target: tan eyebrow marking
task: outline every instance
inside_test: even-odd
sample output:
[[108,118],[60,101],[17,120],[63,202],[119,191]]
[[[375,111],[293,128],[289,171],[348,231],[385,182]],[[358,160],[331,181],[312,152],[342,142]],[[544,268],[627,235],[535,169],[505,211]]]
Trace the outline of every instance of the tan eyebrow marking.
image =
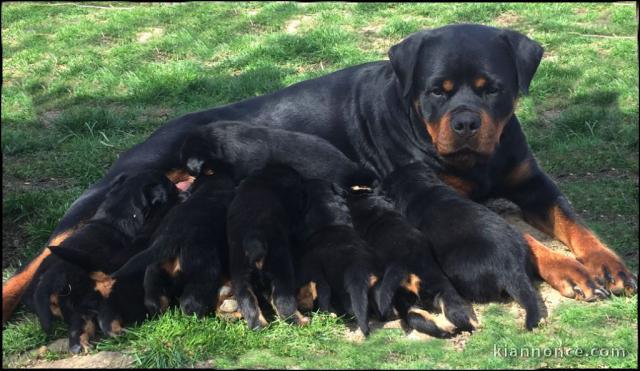
[[477,89],[481,88],[485,86],[487,81],[486,80],[484,77],[479,77],[474,80],[474,87]]
[[454,86],[453,81],[449,80],[444,80],[442,84],[443,88],[444,91],[447,92],[447,93],[452,91]]

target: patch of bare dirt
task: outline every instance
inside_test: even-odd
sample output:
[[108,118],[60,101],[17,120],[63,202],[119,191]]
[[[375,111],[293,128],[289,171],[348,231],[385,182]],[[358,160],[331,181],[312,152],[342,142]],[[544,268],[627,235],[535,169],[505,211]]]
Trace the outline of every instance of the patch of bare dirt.
[[62,189],[70,186],[70,180],[59,178],[45,177],[36,179],[22,180],[10,175],[3,174],[2,183],[2,190],[3,198],[10,192],[28,191],[50,189]]
[[64,368],[92,368],[99,369],[126,368],[131,366],[134,362],[132,357],[116,352],[98,352],[98,353],[87,355],[80,355],[54,361],[39,361],[30,368],[41,368],[45,369]]
[[383,36],[381,32],[384,26],[384,22],[373,22],[360,29],[353,29],[352,31],[360,33],[362,36],[362,40],[357,44],[361,49],[369,51],[374,51],[378,53],[383,57],[386,56],[390,47],[401,41],[401,39],[397,39],[393,37]]
[[163,107],[156,107],[145,110],[143,115],[137,119],[140,122],[144,122],[165,121],[172,118],[175,114],[174,110],[169,108]]
[[508,11],[503,13],[502,13],[494,20],[496,25],[502,27],[510,27],[518,23],[521,19],[521,18],[516,12],[512,11]]
[[556,175],[554,177],[556,181],[563,182],[567,182],[579,180],[588,180],[588,181],[605,179],[609,180],[622,179],[635,179],[637,184],[638,179],[638,175],[627,171],[614,168],[610,168],[592,172],[587,172],[578,174],[574,173],[568,173]]
[[555,108],[553,109],[549,109],[541,112],[539,116],[544,124],[549,124],[559,119],[563,111],[564,110],[560,109]]
[[139,32],[136,37],[138,42],[141,43],[146,43],[151,39],[160,37],[165,34],[164,33],[164,29],[155,27],[145,31]]
[[53,122],[60,116],[61,112],[60,110],[49,110],[51,111],[46,111],[41,114],[40,117],[40,121],[45,128],[49,129],[53,127]]
[[285,25],[285,32],[289,34],[294,34],[298,33],[299,29],[302,28],[302,29],[312,27],[315,22],[314,18],[310,16],[305,15],[300,18],[296,18],[288,21]]
[[[12,368],[42,368],[46,369],[69,368],[127,368],[133,365],[134,359],[127,355],[117,352],[100,352],[89,354],[74,355],[70,356],[68,352],[68,338],[62,338],[51,342],[47,345],[23,354],[7,357],[10,359],[3,359],[3,365]],[[48,360],[52,357],[66,357],[58,360]]]

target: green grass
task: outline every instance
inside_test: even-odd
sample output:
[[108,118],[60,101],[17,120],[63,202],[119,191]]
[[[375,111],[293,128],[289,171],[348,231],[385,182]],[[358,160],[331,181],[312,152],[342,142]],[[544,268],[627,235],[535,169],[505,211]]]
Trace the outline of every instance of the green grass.
[[[635,8],[632,3],[604,4],[548,4],[268,3],[194,3],[174,5],[141,5],[113,2],[114,9],[20,3],[2,3],[3,83],[2,87],[3,237],[3,280],[41,248],[55,224],[81,192],[102,176],[120,152],[141,141],[162,124],[185,113],[268,93],[296,82],[325,74],[352,65],[386,58],[387,49],[412,32],[449,23],[472,22],[514,28],[542,43],[546,53],[532,84],[530,95],[520,100],[518,114],[536,158],[561,187],[586,222],[637,272],[638,264],[638,75]],[[216,367],[424,368],[429,367],[633,367],[637,361],[637,297],[587,304],[563,303],[541,329],[527,334],[502,304],[490,304],[484,319],[484,327],[470,337],[463,351],[454,350],[450,342],[439,340],[420,342],[405,339],[400,330],[380,330],[362,344],[347,343],[340,335],[345,328],[343,320],[317,315],[309,328],[297,329],[277,322],[261,333],[248,332],[242,323],[228,323],[212,318],[197,320],[173,312],[135,327],[123,338],[100,342],[97,349],[115,349],[133,354],[138,366],[187,366],[210,359]],[[494,345],[513,347],[622,347],[630,353],[625,357],[493,357]],[[19,312],[3,331],[3,359],[48,343],[32,314]],[[18,247],[5,236],[18,236]],[[56,336],[65,336],[62,328],[56,329]]]

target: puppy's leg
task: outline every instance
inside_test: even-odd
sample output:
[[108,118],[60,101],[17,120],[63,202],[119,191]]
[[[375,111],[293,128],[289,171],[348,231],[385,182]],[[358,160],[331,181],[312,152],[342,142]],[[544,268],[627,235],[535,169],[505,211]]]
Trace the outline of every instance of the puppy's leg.
[[173,280],[168,275],[164,270],[161,263],[157,263],[148,266],[145,272],[144,280],[145,298],[144,302],[147,309],[151,315],[161,314],[167,310],[172,299],[170,293],[174,284]]
[[82,352],[80,351],[88,352],[91,346],[90,343],[91,338],[95,335],[95,329],[96,327],[93,318],[76,312],[71,312],[69,320],[69,352],[76,354]]
[[192,246],[189,248],[183,248],[180,255],[180,264],[185,283],[179,300],[182,311],[187,315],[196,314],[199,318],[215,310],[218,300],[218,291],[222,284],[221,274],[222,268],[221,264],[217,256],[208,252],[212,251],[212,246]]
[[423,257],[422,265],[417,267],[418,277],[418,282],[420,297],[424,303],[432,304],[435,309],[443,312],[445,316],[458,330],[465,331],[473,331],[477,324],[477,319],[472,306],[469,302],[462,298],[448,278],[437,264],[434,257],[430,254]]
[[530,330],[537,326],[542,317],[540,309],[538,305],[538,296],[528,276],[521,271],[519,277],[509,277],[507,282],[506,289],[510,296],[516,300],[521,306],[525,308],[526,312],[525,324],[527,329]]
[[400,316],[407,324],[411,328],[434,337],[441,338],[450,338],[454,333],[455,328],[451,325],[445,329],[440,327],[447,327],[442,325],[438,326],[436,317],[424,309],[419,307],[414,293],[400,287],[396,292],[394,299],[394,304],[400,315]]
[[370,270],[362,267],[352,266],[346,271],[344,286],[349,296],[351,309],[357,321],[359,328],[366,337],[369,333],[368,314],[368,306],[369,300],[368,298]]
[[199,317],[202,317],[215,310],[218,299],[218,291],[221,286],[221,281],[219,278],[213,279],[208,279],[210,275],[205,273],[199,276],[192,276],[194,279],[186,283],[180,298],[180,306],[184,314],[189,315],[195,314]]
[[397,264],[392,264],[386,268],[381,282],[373,288],[373,294],[376,308],[381,319],[386,319],[389,317],[389,313],[393,300],[396,291],[404,281],[407,281],[408,275],[409,277],[407,270]]
[[272,305],[275,309],[279,317],[289,320],[298,325],[305,325],[309,323],[309,318],[302,315],[297,309],[295,294],[293,284],[295,275],[293,270],[292,259],[289,253],[287,245],[281,242],[275,241],[270,241],[269,246],[274,246],[270,250],[267,256],[267,263],[265,269],[268,269],[272,282],[272,293],[271,297]]
[[34,307],[42,329],[48,334],[50,333],[55,313],[62,318],[62,314],[60,311],[60,306],[58,294],[54,288],[54,277],[50,277],[46,273],[39,282],[33,296]]
[[101,331],[105,334],[112,337],[118,336],[122,333],[123,329],[124,322],[122,317],[117,308],[111,301],[107,299],[101,303],[99,312],[97,317],[97,321]]
[[250,329],[254,330],[266,327],[268,324],[261,311],[256,297],[247,280],[243,279],[240,277],[234,277],[232,280],[232,289],[238,305],[240,312],[247,323]]
[[324,312],[335,313],[335,309],[331,306],[331,288],[328,282],[323,277],[319,277],[316,282],[317,299],[318,303],[318,309]]

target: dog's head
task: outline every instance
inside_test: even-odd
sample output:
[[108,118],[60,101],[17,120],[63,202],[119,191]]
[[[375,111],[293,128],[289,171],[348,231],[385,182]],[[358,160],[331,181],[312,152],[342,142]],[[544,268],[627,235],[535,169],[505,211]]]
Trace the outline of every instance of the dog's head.
[[427,131],[439,155],[447,162],[455,166],[466,167],[491,157],[499,143],[502,131],[513,115],[519,92],[527,93],[529,85],[542,57],[543,50],[540,45],[518,32],[479,25],[459,24],[415,33],[390,49],[389,56],[403,99],[415,112]]
[[95,218],[106,218],[109,222],[114,224],[125,233],[132,236],[141,230],[144,224],[158,212],[164,208],[177,202],[179,191],[171,181],[161,172],[148,170],[132,174],[123,173],[117,176],[112,182],[104,201],[97,210]]

